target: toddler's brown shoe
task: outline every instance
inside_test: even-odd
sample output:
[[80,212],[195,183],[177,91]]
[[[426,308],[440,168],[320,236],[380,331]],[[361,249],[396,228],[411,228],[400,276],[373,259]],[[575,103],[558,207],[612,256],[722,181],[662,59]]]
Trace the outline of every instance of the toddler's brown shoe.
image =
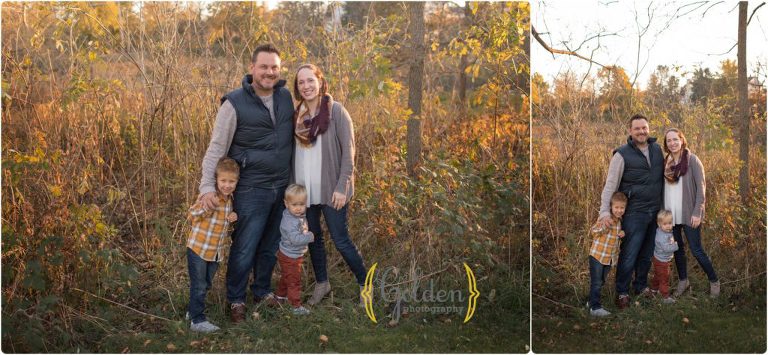
[[230,307],[230,317],[232,322],[235,323],[239,323],[244,321],[245,319],[246,308],[244,303],[233,303]]

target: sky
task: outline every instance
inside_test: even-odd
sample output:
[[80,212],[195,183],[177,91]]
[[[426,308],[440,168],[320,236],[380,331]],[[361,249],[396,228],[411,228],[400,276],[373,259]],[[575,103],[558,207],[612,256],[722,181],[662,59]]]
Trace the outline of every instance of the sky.
[[[589,58],[594,49],[593,60],[605,65],[615,64],[624,68],[631,80],[637,74],[639,85],[644,89],[651,74],[658,65],[679,66],[676,76],[691,72],[698,67],[706,67],[715,72],[719,72],[720,62],[726,59],[736,60],[737,51],[735,47],[727,53],[737,42],[738,16],[738,1],[705,1],[660,2],[615,0],[589,1],[532,1],[531,23],[550,46],[557,49],[580,48],[577,53]],[[768,65],[768,3],[756,11],[748,27],[747,39],[748,77],[760,70],[759,79],[764,82]],[[552,55],[532,39],[532,71],[540,73],[549,83],[560,72],[571,70],[579,75],[584,75],[589,69],[588,61],[565,55]],[[648,27],[640,43],[640,60],[638,61],[638,35],[643,27]],[[763,1],[750,1],[747,16]],[[593,65],[590,72],[593,76],[600,67]],[[599,33],[604,34],[598,39],[586,40]],[[652,16],[647,15],[650,6]]]

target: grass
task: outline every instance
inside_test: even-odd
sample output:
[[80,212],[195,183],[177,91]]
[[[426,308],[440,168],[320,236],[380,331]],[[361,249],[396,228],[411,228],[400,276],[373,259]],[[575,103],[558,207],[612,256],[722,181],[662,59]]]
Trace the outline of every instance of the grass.
[[[248,321],[236,325],[229,322],[222,282],[216,282],[208,297],[207,315],[210,321],[222,327],[221,331],[211,334],[191,333],[184,317],[187,295],[185,290],[170,291],[170,296],[145,292],[145,306],[141,308],[147,312],[167,319],[152,318],[110,303],[96,300],[92,310],[72,319],[73,334],[68,335],[77,340],[65,346],[61,338],[43,337],[42,344],[20,337],[4,337],[3,352],[46,352],[147,353],[170,352],[192,353],[337,352],[378,352],[382,353],[419,352],[457,353],[472,352],[520,353],[527,352],[529,341],[528,285],[521,282],[512,283],[494,282],[495,296],[489,297],[487,290],[480,289],[481,294],[474,317],[467,323],[463,324],[464,314],[435,315],[423,313],[414,313],[400,319],[398,324],[390,326],[385,304],[374,303],[378,324],[371,323],[363,309],[356,304],[357,292],[354,282],[345,283],[332,277],[333,292],[306,316],[295,316],[287,308],[273,308],[248,304]],[[4,317],[4,324],[25,329],[25,323],[10,322]],[[4,335],[20,334],[12,329],[4,329]],[[312,289],[304,289],[305,300]],[[327,343],[320,340],[320,335],[326,335]],[[527,276],[514,278],[524,280]]]
[[642,353],[762,353],[766,351],[766,301],[764,284],[742,294],[725,288],[719,299],[710,299],[704,290],[706,285],[702,284],[694,290],[680,297],[676,304],[668,305],[662,304],[660,298],[635,300],[628,310],[618,311],[609,297],[604,297],[604,306],[614,314],[602,319],[591,318],[586,307],[573,307],[534,297],[533,351],[539,353],[619,353],[623,352]]

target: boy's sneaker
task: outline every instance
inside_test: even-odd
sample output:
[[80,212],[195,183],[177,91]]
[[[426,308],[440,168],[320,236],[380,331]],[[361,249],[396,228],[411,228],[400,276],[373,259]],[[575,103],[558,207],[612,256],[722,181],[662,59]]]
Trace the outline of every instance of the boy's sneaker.
[[599,309],[594,309],[590,310],[590,315],[594,317],[605,317],[610,315],[611,313],[603,308],[597,308]]
[[202,321],[204,322],[196,323],[191,323],[190,328],[191,331],[205,333],[209,333],[217,331],[221,328],[213,324],[208,321]]
[[280,304],[288,302],[288,298],[283,296],[275,295],[275,300]]
[[662,300],[662,303],[667,304],[672,304],[676,303],[676,301],[675,299],[671,297],[667,297]]
[[306,315],[310,314],[310,311],[304,307],[302,306],[298,306],[300,307],[294,307],[292,311],[294,315]]

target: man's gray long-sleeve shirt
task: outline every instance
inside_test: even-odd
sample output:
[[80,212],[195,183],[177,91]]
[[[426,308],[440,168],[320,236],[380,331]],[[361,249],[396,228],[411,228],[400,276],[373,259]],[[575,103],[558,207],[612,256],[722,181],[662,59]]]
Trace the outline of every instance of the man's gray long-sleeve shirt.
[[216,117],[214,127],[209,145],[202,162],[202,176],[199,189],[200,195],[216,191],[215,169],[219,160],[226,155],[231,145],[237,125],[237,119],[236,112],[233,106],[229,101],[225,101],[220,107]]
[[[618,189],[624,170],[624,160],[621,154],[615,153],[610,162],[605,184],[601,196],[601,204],[599,218],[610,217],[611,213],[610,203],[611,197]],[[639,149],[643,154],[650,165],[649,149],[647,145],[644,149]]]

